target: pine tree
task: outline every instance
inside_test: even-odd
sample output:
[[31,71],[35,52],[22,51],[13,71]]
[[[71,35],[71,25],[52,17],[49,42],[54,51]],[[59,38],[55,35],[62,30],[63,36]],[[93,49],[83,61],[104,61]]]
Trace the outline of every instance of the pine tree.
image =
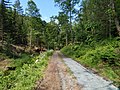
[[[13,25],[14,29],[13,33],[14,31],[13,36],[15,44],[22,44],[23,42],[23,38],[25,37],[22,37],[23,35],[22,36],[23,32],[23,27],[22,29],[23,25],[23,10],[20,4],[20,1],[18,0],[16,0],[14,6],[13,4],[14,9],[13,14]],[[18,39],[19,39],[19,40],[18,41]]]
[[60,7],[61,11],[62,9],[64,13],[65,11],[65,14],[69,16],[69,22],[70,26],[69,27],[71,33],[70,37],[71,35],[71,41],[73,44],[74,40],[73,36],[72,23],[72,17],[73,19],[75,12],[76,14],[76,8],[75,7],[78,3],[79,5],[80,0],[54,0],[56,4]]
[[34,32],[36,25],[35,27],[36,23],[35,25],[36,18],[40,18],[41,14],[40,16],[39,10],[33,0],[29,0],[28,3],[28,8],[26,10],[26,14],[28,18],[28,22],[29,36],[29,46],[30,48],[29,49],[30,51],[33,44],[31,43],[34,41],[32,36],[34,35],[32,34],[36,35],[32,32]]

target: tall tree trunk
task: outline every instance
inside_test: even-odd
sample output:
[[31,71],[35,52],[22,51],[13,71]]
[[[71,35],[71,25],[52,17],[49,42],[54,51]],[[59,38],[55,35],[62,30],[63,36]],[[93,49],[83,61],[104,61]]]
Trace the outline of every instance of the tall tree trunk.
[[120,27],[119,23],[120,23],[117,17],[115,17],[115,23],[118,33],[119,37],[120,35]]
[[[111,33],[112,30],[111,30],[111,19],[109,20],[109,37],[111,39],[112,36]],[[111,18],[111,17],[110,17]]]
[[1,13],[0,16],[1,20],[0,18],[0,33],[2,34],[0,34],[2,45],[3,43],[3,1],[0,2],[1,3],[0,12]]
[[32,29],[30,27],[30,35],[29,40],[30,38],[29,47],[29,52],[31,53],[32,41]]
[[70,9],[70,26],[71,38],[71,43],[73,43],[73,37],[72,24],[72,11]]
[[66,47],[68,44],[68,33],[66,31]]
[[0,34],[2,45],[3,43],[3,18],[1,18],[0,25],[0,33],[2,34]]
[[115,0],[112,0],[112,5],[113,11],[115,14],[115,18],[114,18],[117,31],[118,31],[118,35],[120,36],[120,23],[117,16],[115,5]]
[[69,10],[70,16],[69,15],[70,22],[70,26],[71,38],[71,43],[73,43],[73,38],[72,25],[72,0],[71,0],[70,5],[70,12]]
[[[112,27],[110,26],[112,26],[111,22],[112,24],[112,17],[110,13],[108,14],[109,24],[109,32],[108,32],[110,40],[112,35],[111,34],[112,29],[111,31]],[[110,0],[109,5],[109,9],[112,10],[113,5],[112,4],[112,0]]]

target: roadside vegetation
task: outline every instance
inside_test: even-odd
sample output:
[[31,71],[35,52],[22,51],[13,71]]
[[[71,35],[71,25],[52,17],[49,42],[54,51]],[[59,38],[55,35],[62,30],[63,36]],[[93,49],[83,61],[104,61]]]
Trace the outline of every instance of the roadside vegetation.
[[70,57],[74,59],[78,62],[82,64],[90,69],[91,69],[96,73],[97,73],[105,78],[109,80],[112,80],[114,84],[116,84],[118,87],[120,84],[120,68],[119,70],[120,66],[120,42],[119,38],[115,38],[111,40],[105,40],[98,42],[91,42],[90,45],[85,44],[77,45],[70,45],[65,47],[61,50],[65,55]]
[[37,80],[42,79],[43,75],[43,73],[48,63],[49,57],[50,56],[51,56],[53,51],[49,51],[47,52],[42,53],[39,55],[31,56],[28,54],[22,54],[21,57],[15,59],[11,59],[11,61],[10,66],[5,69],[7,70],[0,70],[0,90],[9,90],[7,89],[12,90],[33,90],[34,87],[35,89],[36,82]]
[[[25,4],[28,6],[21,6],[21,0],[17,0],[13,3],[10,2],[13,0],[0,0],[0,67],[0,90],[19,90],[21,87],[21,90],[29,90],[32,88],[34,88],[35,82],[38,78],[42,78],[43,72],[47,64],[48,56],[47,52],[43,54],[36,56],[30,56],[33,54],[47,51],[52,49],[55,50],[59,50],[63,47],[62,52],[68,56],[73,58],[77,61],[99,73],[106,78],[106,77],[112,80],[116,85],[120,86],[120,28],[120,0],[53,0],[56,6],[60,8],[58,15],[51,16],[49,22],[42,19],[41,12],[40,14],[41,9],[38,8],[36,3],[34,0],[30,0]],[[8,70],[2,70],[6,68]],[[27,7],[23,9],[22,7]],[[47,11],[43,9],[42,11]],[[7,66],[10,65],[10,67]]]

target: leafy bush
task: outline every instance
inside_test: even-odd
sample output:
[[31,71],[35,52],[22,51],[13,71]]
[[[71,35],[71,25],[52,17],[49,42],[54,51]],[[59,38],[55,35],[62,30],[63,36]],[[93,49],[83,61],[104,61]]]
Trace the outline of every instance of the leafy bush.
[[16,70],[12,71],[6,71],[10,73],[7,75],[3,74],[6,72],[0,72],[0,90],[9,90],[7,89],[12,90],[31,90],[35,87],[35,83],[37,80],[42,78],[43,76],[43,72],[45,69],[48,63],[48,58],[51,54],[52,56],[52,51],[47,51],[49,52],[42,53],[42,54],[38,56],[34,56],[33,58],[29,56],[24,54],[23,56],[22,54],[22,57],[16,60],[14,60],[14,63],[13,63],[16,68]]

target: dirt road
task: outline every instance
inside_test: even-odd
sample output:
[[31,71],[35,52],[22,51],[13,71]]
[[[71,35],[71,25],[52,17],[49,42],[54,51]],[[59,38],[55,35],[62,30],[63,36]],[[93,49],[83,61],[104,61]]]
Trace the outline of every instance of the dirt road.
[[77,81],[68,68],[63,62],[60,56],[59,56],[58,52],[55,52],[52,57],[48,65],[48,67],[45,73],[45,76],[43,80],[41,81],[39,81],[38,86],[36,89],[37,90],[81,90],[80,87],[80,86],[77,82]]
[[36,90],[120,90],[114,86],[111,81],[107,81],[105,80],[101,77],[95,74],[91,71],[87,69],[80,64],[70,58],[67,58],[59,52],[55,52],[52,57],[48,65],[48,67],[45,73],[45,76],[43,80],[38,83],[38,86]]

